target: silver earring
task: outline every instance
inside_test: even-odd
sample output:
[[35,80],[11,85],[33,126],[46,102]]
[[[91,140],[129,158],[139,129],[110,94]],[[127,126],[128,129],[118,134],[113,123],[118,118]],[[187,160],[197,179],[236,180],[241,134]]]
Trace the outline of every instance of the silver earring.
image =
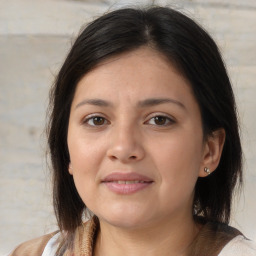
[[211,174],[210,169],[207,167],[205,167],[204,170],[204,172],[208,174],[209,176]]

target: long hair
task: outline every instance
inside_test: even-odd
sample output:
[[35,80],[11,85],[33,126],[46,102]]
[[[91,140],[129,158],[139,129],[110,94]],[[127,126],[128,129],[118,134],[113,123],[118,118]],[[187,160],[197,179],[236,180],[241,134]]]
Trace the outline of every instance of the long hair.
[[82,215],[86,207],[78,194],[72,177],[67,170],[70,161],[67,143],[67,133],[70,109],[76,86],[81,78],[98,64],[109,57],[134,50],[142,46],[147,46],[156,50],[167,58],[189,82],[201,111],[204,135],[205,137],[210,136],[217,128],[225,128],[226,138],[220,163],[214,173],[206,178],[199,178],[196,184],[194,202],[197,206],[197,212],[195,218],[200,215],[207,221],[215,221],[225,223],[229,223],[233,190],[238,181],[242,183],[242,154],[235,102],[231,84],[218,48],[213,40],[206,31],[190,18],[179,12],[170,8],[160,7],[151,7],[142,9],[127,8],[113,11],[100,17],[89,24],[80,34],[74,43],[68,55],[57,76],[51,92],[50,103],[50,118],[48,128],[48,141],[53,171],[53,195],[55,212],[60,230],[64,230],[71,236],[78,225],[82,223]]

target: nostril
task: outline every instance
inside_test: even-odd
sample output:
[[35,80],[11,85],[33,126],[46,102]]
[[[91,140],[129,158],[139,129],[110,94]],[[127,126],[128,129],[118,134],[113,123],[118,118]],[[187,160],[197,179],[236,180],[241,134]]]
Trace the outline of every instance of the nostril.
[[123,146],[122,144],[121,146],[117,144],[117,145],[112,146],[107,150],[106,154],[109,159],[111,159],[111,161],[119,160],[124,162],[131,161],[136,161],[141,160],[144,156],[144,149],[139,145],[130,145],[126,144]]

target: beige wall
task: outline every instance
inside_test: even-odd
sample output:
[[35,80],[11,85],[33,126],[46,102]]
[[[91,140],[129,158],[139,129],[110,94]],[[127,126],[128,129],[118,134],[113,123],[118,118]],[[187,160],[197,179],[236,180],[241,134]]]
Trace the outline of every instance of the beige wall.
[[[45,138],[42,134],[43,130],[48,91],[55,74],[72,42],[71,38],[75,36],[79,30],[80,26],[92,18],[109,9],[117,1],[111,0],[100,1],[56,0],[0,0],[0,255],[6,253],[18,243],[55,229],[55,221],[52,211],[50,195],[51,194],[49,173],[45,163]],[[169,3],[180,8],[184,8],[186,13],[200,21],[217,40],[221,48],[232,79],[239,107],[245,158],[245,188],[232,219],[233,225],[239,228],[249,237],[256,240],[256,175],[255,171],[256,161],[256,99],[256,0],[195,0],[179,1],[172,1],[153,1],[164,4]],[[131,4],[136,2],[123,0],[114,5],[112,9],[126,3]],[[135,1],[143,3],[148,1]]]

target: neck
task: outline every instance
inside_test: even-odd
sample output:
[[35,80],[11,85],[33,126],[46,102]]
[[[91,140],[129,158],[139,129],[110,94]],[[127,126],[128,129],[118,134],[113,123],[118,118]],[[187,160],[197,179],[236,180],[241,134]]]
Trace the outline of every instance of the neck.
[[94,254],[96,256],[102,255],[107,256],[115,256],[119,255],[128,256],[132,255],[135,256],[143,255],[152,256],[160,255],[187,256],[189,247],[199,231],[199,227],[195,223],[192,216],[185,219],[183,215],[175,219],[162,219],[150,225],[145,225],[139,228],[122,228],[111,225],[105,221],[100,221],[100,230],[97,239]]

